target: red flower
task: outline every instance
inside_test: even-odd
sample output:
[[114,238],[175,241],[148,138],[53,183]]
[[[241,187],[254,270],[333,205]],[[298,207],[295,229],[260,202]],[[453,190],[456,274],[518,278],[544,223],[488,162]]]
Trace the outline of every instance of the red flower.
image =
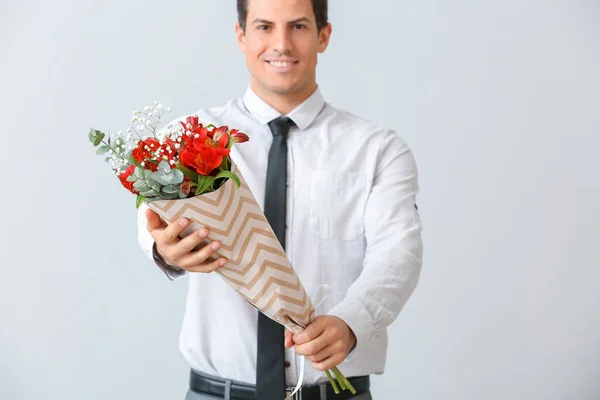
[[239,131],[240,130],[233,129],[232,131],[231,129],[230,135],[234,140],[235,138],[235,143],[243,143],[248,141],[249,139],[249,137],[245,134]]
[[126,179],[133,174],[135,167],[135,165],[131,165],[123,172],[118,176],[120,181],[121,181],[122,185],[132,193],[134,194],[138,194],[138,193],[133,187],[134,182],[130,182]]
[[160,143],[157,139],[151,138],[143,140],[139,140],[137,148],[133,149],[132,156],[139,164],[149,158],[153,158],[154,154],[160,147]]
[[[229,139],[228,135],[222,133],[222,127],[210,133],[216,134],[215,132],[221,135],[220,139],[216,142],[209,137],[209,132],[205,128],[201,128],[191,137],[191,143],[187,143],[185,148],[180,154],[180,158],[182,165],[193,170],[202,175],[208,175],[216,168],[220,166],[223,161],[223,157],[230,155],[230,149],[226,147]],[[225,126],[225,132],[227,131]]]

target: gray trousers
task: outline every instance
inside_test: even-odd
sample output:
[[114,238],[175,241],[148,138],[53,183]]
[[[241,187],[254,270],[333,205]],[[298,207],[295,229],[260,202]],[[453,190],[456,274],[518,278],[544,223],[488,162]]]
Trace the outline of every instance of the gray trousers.
[[[186,396],[185,400],[223,400],[223,397],[216,397],[208,395],[195,393],[189,390]],[[354,400],[372,400],[372,397],[370,393],[364,393],[366,394],[358,395],[351,398]],[[335,397],[331,399],[321,399],[324,400],[335,400]],[[230,400],[229,398],[224,400]],[[285,399],[280,399],[283,400]]]

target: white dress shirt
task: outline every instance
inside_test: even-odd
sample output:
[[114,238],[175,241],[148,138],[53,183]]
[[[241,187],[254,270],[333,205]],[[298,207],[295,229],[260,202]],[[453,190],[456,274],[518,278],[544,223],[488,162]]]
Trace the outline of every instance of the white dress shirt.
[[[395,132],[336,108],[325,102],[318,88],[309,98],[287,115],[295,123],[288,135],[288,186],[286,252],[304,286],[316,305],[322,285],[330,285],[329,294],[317,309],[317,315],[329,314],[343,319],[356,335],[357,343],[351,354],[339,367],[346,377],[384,373],[388,343],[387,328],[397,316],[417,285],[422,263],[421,224],[415,199],[419,190],[416,164],[412,152],[403,139]],[[254,384],[256,371],[257,311],[216,274],[188,273],[182,270],[168,269],[153,254],[154,241],[148,232],[145,214],[147,206],[143,203],[138,214],[139,244],[150,259],[156,261],[172,280],[187,275],[189,282],[186,309],[180,336],[180,350],[193,369],[213,375]],[[238,166],[259,204],[263,208],[268,157],[272,136],[267,123],[281,115],[248,88],[244,96],[229,102],[224,106],[196,112],[201,123],[238,129],[250,136],[250,141],[233,146],[231,158]],[[286,350],[286,379],[289,386],[296,385],[299,373],[299,357],[292,348]],[[303,385],[327,381],[326,374],[316,370],[306,361]]]

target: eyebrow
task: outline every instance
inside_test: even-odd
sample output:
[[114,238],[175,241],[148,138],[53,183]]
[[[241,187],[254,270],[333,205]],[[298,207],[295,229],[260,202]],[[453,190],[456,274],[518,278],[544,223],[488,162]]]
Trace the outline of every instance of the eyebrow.
[[[310,24],[311,24],[311,20],[309,18],[305,17],[301,17],[288,22],[288,24],[292,24],[291,25],[303,22]],[[259,18],[255,18],[252,23],[255,24],[263,24],[272,25],[275,24],[271,21],[265,19]]]

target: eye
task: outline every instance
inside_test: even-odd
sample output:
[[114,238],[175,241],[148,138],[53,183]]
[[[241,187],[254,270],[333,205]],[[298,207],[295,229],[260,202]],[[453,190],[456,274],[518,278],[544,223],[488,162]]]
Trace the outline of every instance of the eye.
[[301,24],[298,24],[294,25],[294,28],[297,29],[304,29],[305,27],[305,25]]
[[258,28],[258,30],[264,30],[264,31],[268,30],[269,26],[267,25],[266,25],[262,24],[264,25],[259,25]]

